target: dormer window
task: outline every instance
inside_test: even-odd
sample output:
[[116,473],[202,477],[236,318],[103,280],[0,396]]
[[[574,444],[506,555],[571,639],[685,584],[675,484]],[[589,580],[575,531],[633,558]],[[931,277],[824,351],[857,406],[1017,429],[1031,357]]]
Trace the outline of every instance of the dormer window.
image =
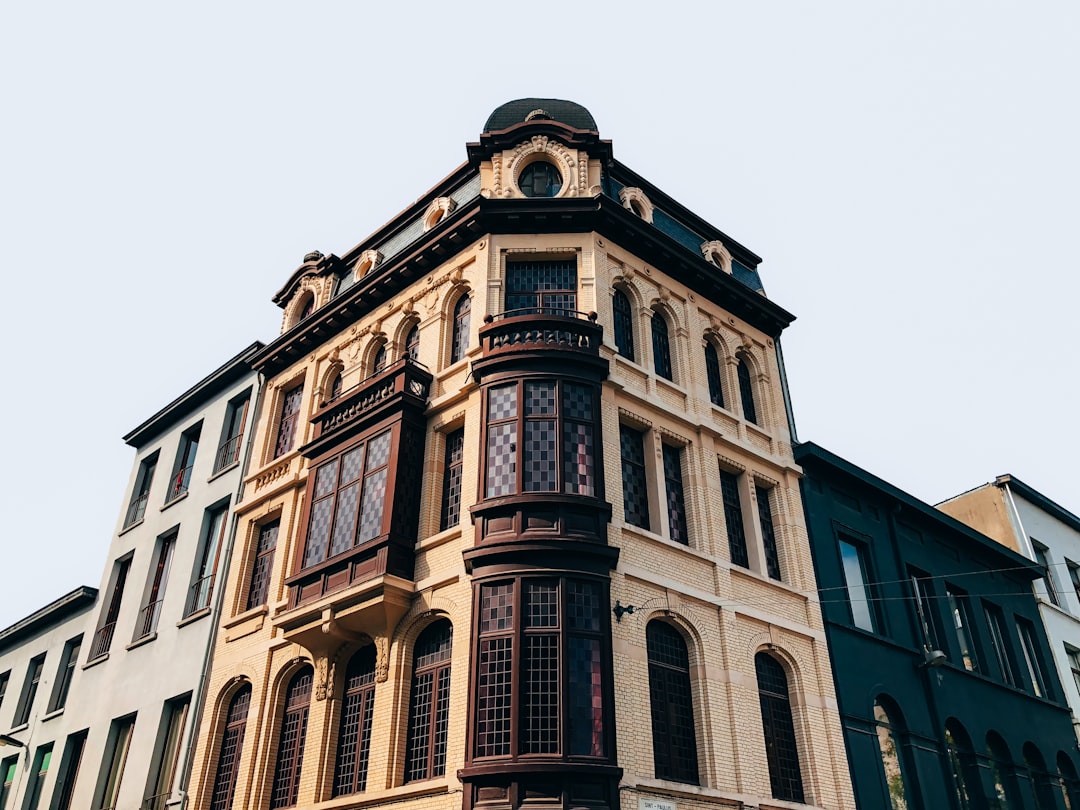
[[537,160],[527,165],[521,172],[518,178],[518,185],[521,191],[526,197],[537,198],[548,198],[557,196],[561,189],[563,180],[561,174],[555,165],[545,160]]
[[654,207],[646,194],[640,188],[632,187],[625,187],[619,191],[619,198],[624,207],[631,211],[637,216],[647,222],[652,223]]

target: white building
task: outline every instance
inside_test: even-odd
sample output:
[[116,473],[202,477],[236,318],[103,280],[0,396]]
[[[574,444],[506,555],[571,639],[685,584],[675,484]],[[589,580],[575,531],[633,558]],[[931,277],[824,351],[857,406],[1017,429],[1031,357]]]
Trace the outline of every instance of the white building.
[[[223,589],[218,575],[225,570],[232,540],[232,510],[239,493],[259,387],[248,360],[263,345],[254,343],[124,437],[137,454],[102,577],[96,611],[84,607],[80,616],[13,652],[12,678],[45,656],[34,706],[20,699],[13,716],[6,700],[0,707],[0,728],[24,745],[3,810],[159,809],[181,802],[191,747],[192,709],[197,711]],[[60,687],[45,681],[69,660],[75,675],[65,702],[44,699]]]
[[999,476],[993,481],[941,503],[938,508],[1044,566],[1047,574],[1033,584],[1065,697],[1072,710],[1074,727],[1080,739],[1080,517],[1051,500],[1013,476],[1007,474]]

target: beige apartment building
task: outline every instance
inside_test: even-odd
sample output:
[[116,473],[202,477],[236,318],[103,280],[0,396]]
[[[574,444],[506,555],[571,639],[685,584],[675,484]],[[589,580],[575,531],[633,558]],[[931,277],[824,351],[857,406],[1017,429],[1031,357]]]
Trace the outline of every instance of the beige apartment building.
[[302,807],[663,809],[854,807],[792,452],[779,335],[794,317],[763,295],[757,256],[617,161],[587,109],[567,101],[522,98],[495,109],[464,163],[408,209],[342,256],[310,253],[273,299],[284,312],[282,334],[251,361],[266,379],[249,468],[236,510],[239,520],[187,799],[196,810]]

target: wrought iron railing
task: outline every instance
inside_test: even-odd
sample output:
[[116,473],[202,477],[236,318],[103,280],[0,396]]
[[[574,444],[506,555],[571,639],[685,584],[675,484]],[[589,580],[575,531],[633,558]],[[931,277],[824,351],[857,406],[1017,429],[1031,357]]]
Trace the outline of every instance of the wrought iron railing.
[[229,466],[235,463],[239,460],[243,434],[239,433],[225,441],[220,447],[215,458],[214,474]]
[[171,792],[166,792],[145,798],[141,806],[141,810],[164,810]]
[[183,468],[174,476],[166,499],[166,503],[170,502],[180,497],[188,492],[193,466],[193,464]]
[[103,625],[96,631],[90,652],[89,658],[93,659],[103,655],[109,652],[111,645],[116,625],[115,621]]
[[148,499],[148,492],[138,496],[131,502],[125,515],[124,528],[128,527],[143,519]]
[[157,625],[160,614],[160,608],[163,602],[162,598],[146,605],[140,612],[137,627],[137,631],[136,640],[146,637],[156,630]]
[[212,593],[214,581],[214,574],[210,574],[199,579],[191,586],[185,610],[185,617],[189,616],[210,606],[210,598]]

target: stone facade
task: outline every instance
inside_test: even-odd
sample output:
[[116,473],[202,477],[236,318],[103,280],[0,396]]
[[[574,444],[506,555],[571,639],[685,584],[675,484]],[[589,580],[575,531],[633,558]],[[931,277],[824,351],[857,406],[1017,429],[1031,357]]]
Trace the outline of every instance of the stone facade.
[[[404,213],[341,257],[312,252],[273,299],[285,311],[282,335],[253,361],[267,380],[238,514],[238,528],[190,787],[193,808],[351,807],[402,804],[417,808],[619,807],[854,807],[799,492],[776,339],[792,317],[760,294],[758,258],[613,160],[609,143],[544,111],[577,106],[532,99],[528,116],[469,145],[469,162]],[[689,684],[678,768],[666,766],[666,737],[649,722],[663,701],[648,629],[669,634],[688,662],[674,677]],[[792,744],[786,787],[780,788],[762,722],[761,656],[786,677]],[[418,652],[448,622],[453,634],[430,654]],[[622,442],[640,443],[641,461],[627,466]],[[276,535],[271,566],[267,561],[267,533]]]

